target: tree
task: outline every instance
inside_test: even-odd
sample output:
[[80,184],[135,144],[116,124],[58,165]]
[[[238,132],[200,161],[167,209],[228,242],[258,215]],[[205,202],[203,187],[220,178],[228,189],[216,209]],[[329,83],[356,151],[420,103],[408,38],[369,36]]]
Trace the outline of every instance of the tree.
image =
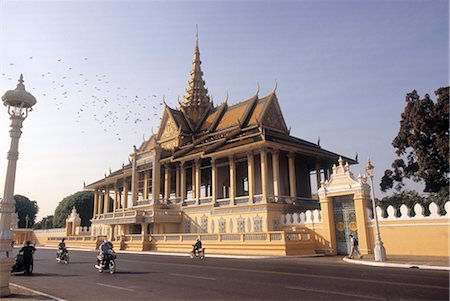
[[396,153],[399,158],[392,163],[392,170],[386,170],[384,175],[380,184],[381,190],[385,191],[394,187],[399,192],[404,185],[403,180],[405,178],[411,179],[417,182],[423,181],[425,184],[424,192],[437,192],[450,184],[448,179],[449,167],[448,155],[449,147],[449,87],[443,87],[435,91],[437,98],[436,102],[433,102],[427,93],[421,100],[416,90],[406,95],[406,106],[404,111],[401,116],[400,129],[392,144],[396,149]]
[[394,195],[385,197],[380,201],[376,199],[376,205],[380,207],[386,214],[386,208],[391,204],[397,211],[398,216],[400,213],[399,209],[404,203],[408,207],[412,209],[416,203],[420,204],[424,206],[426,211],[427,211],[428,202],[426,198],[419,195],[417,191],[411,190],[406,190],[401,192],[392,194]]
[[26,220],[26,216],[28,216],[29,220],[28,221],[28,228],[30,228],[35,222],[36,214],[38,213],[39,209],[39,208],[36,201],[32,201],[26,197],[21,195],[14,195],[15,205],[16,211],[18,215],[19,220],[18,225],[19,228],[26,228],[27,224]]
[[81,226],[90,226],[90,221],[93,215],[93,207],[94,193],[91,191],[80,191],[66,197],[60,202],[55,210],[53,221],[53,227],[58,228],[65,227],[65,221],[71,212],[73,207],[75,207],[81,219]]
[[34,224],[33,228],[36,229],[49,229],[53,228],[53,221],[54,215],[49,215],[45,217],[40,221]]

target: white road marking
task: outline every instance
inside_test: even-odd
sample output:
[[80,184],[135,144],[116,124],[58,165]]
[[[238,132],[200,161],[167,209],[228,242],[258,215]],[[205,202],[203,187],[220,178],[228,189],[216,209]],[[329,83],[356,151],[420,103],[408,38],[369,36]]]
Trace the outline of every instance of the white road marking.
[[290,289],[306,291],[313,292],[329,294],[345,296],[356,297],[366,299],[384,300],[388,300],[385,298],[373,297],[364,295],[350,294],[338,292],[323,290],[319,290],[306,288],[300,287],[294,287],[288,286],[284,288]]
[[98,285],[107,287],[112,288],[124,290],[129,291],[136,291],[133,289],[127,288],[111,285],[109,285],[101,283],[95,283]]
[[216,280],[216,278],[208,277],[196,276],[183,274],[171,273],[170,275],[183,277],[194,278],[208,280]]
[[61,301],[67,301],[64,299],[62,299],[58,297],[51,295],[35,290],[29,288],[13,283],[10,282],[10,285],[16,287],[20,289],[26,290],[36,294],[44,296],[54,300]]
[[[437,289],[444,290],[448,291],[448,286],[428,285],[419,284],[413,283],[406,283],[391,281],[375,280],[371,280],[359,278],[336,276],[321,275],[317,275],[302,273],[285,272],[250,269],[240,268],[209,266],[197,266],[196,268],[202,269],[219,270],[242,272],[258,273],[265,274],[283,275],[299,277],[304,277],[320,279],[335,280],[347,280],[357,282],[376,284],[394,285],[418,288],[419,287],[431,289]],[[185,264],[151,261],[146,263],[158,265],[166,265],[184,267],[190,267]],[[139,260],[125,259],[121,259],[121,262],[137,262],[142,264],[143,262]],[[80,257],[88,257],[86,256],[77,256]]]

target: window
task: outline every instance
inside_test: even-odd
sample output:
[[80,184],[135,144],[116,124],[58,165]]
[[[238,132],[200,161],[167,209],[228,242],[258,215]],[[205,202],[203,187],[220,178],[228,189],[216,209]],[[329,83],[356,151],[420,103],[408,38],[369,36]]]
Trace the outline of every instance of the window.
[[206,233],[208,232],[207,230],[208,220],[207,216],[202,216],[201,221],[201,231],[202,233]]
[[191,221],[186,219],[184,224],[185,226],[185,233],[190,233],[191,231]]
[[255,232],[262,232],[262,218],[260,217],[256,217],[253,219],[254,231]]
[[144,192],[145,172],[139,172],[138,175],[138,192],[139,200],[142,200],[143,198]]
[[226,233],[226,223],[224,219],[222,217],[219,221],[219,233]]
[[237,231],[240,233],[245,232],[245,219],[241,217],[237,219]]
[[280,220],[278,219],[273,219],[273,230],[276,231],[280,231]]

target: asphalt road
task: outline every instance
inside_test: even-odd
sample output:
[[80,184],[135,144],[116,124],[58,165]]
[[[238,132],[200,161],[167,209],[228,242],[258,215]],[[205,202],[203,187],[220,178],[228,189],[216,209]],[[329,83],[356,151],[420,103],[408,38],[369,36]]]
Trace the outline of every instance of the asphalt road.
[[35,266],[33,276],[12,276],[11,282],[67,300],[261,300],[401,300],[449,300],[449,271],[442,271],[369,267],[344,263],[340,257],[286,258],[262,259],[236,259],[208,258],[202,260],[185,257],[119,253],[117,257],[117,273],[112,275],[108,273],[99,273],[94,267],[97,252],[78,251],[70,250],[71,261],[68,265],[56,263],[55,250],[37,249],[35,256]]

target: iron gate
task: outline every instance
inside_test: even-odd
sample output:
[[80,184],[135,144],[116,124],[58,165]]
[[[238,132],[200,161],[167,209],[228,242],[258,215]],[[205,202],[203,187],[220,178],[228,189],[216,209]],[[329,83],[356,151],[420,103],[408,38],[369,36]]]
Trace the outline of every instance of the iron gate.
[[357,228],[355,210],[354,205],[354,201],[352,196],[340,196],[333,199],[335,229],[336,234],[337,254],[342,255],[347,255],[350,249],[350,242],[349,235],[353,233],[353,234],[357,234]]

